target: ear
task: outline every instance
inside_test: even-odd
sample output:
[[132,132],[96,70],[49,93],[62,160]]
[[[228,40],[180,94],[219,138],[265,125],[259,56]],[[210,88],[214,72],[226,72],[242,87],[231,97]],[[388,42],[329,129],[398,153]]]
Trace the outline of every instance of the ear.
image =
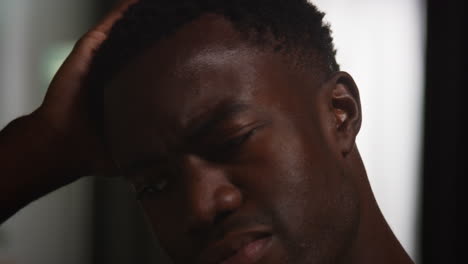
[[360,129],[362,120],[360,99],[358,89],[352,77],[347,72],[336,72],[325,82],[325,93],[327,98],[329,109],[331,126],[330,128],[336,139],[342,155],[347,156],[353,149],[355,145],[355,139]]

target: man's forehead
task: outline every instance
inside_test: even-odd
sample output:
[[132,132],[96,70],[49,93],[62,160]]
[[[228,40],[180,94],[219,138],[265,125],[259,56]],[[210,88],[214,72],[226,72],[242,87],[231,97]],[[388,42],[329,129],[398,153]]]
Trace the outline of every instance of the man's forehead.
[[231,65],[232,66],[237,66],[234,64],[243,64],[243,68],[248,67],[248,70],[255,72],[256,68],[252,61],[248,59],[255,55],[262,55],[250,46],[245,45],[239,45],[235,47],[230,47],[217,43],[213,43],[210,45],[205,46],[189,57],[179,63],[181,70],[196,71],[205,70],[211,67]]
[[[262,81],[257,74],[260,68],[256,55],[247,48],[234,49],[223,46],[208,46],[195,54],[176,60],[171,64],[169,59],[166,64],[162,59],[150,53],[133,68],[128,78],[123,78],[123,82],[116,82],[119,87],[121,105],[131,105],[153,110],[157,113],[164,115],[170,120],[177,120],[184,126],[188,126],[192,119],[203,115],[202,113],[214,110],[223,105],[235,104],[234,101],[255,102],[254,94],[261,86]],[[146,113],[148,117],[152,113]]]
[[[259,77],[258,72],[261,67],[272,63],[263,61],[261,57],[268,58],[270,54],[263,52],[244,40],[228,21],[220,16],[208,14],[184,26],[173,35],[155,44],[128,65],[121,73],[124,79],[122,83],[120,78],[114,79],[121,88],[123,97],[127,100],[135,95],[140,87],[147,87],[154,90],[155,97],[173,98],[162,102],[172,103],[176,101],[179,109],[191,106],[194,98],[202,99],[201,105],[207,103],[206,97],[235,96],[251,93],[257,84]],[[208,31],[202,34],[197,30],[202,28]],[[262,79],[269,78],[268,74],[261,75]],[[192,109],[188,108],[186,112],[193,113]],[[137,89],[127,89],[132,86]]]
[[[126,68],[115,81],[116,85],[120,87],[112,92],[118,94],[113,105],[118,107],[120,112],[126,112],[116,120],[124,126],[135,123],[134,127],[141,126],[145,123],[164,124],[178,130],[188,127],[197,116],[201,116],[203,112],[209,111],[229,100],[243,101],[255,106],[261,105],[276,104],[280,101],[284,104],[292,94],[289,86],[297,86],[291,78],[291,69],[284,63],[284,59],[278,54],[262,51],[246,42],[228,25],[216,25],[216,19],[210,18],[203,21],[193,22],[170,37],[152,46]],[[198,26],[209,25],[212,34],[206,34],[194,33],[193,28]],[[120,118],[125,115],[125,119]]]
[[121,90],[125,90],[120,96],[123,105],[129,105],[139,112],[135,113],[152,119],[156,115],[164,118],[157,123],[172,124],[180,129],[190,127],[194,120],[199,120],[201,116],[206,116],[218,109],[227,108],[231,105],[244,105],[248,104],[253,108],[269,103],[274,98],[284,100],[284,88],[289,90],[287,94],[291,95],[291,91],[287,86],[294,85],[291,79],[287,79],[286,69],[278,60],[274,60],[266,54],[247,47],[232,48],[221,45],[206,46],[198,52],[177,61],[173,64],[160,63],[159,57],[150,55],[145,56],[144,60],[137,64],[129,81],[121,83]]

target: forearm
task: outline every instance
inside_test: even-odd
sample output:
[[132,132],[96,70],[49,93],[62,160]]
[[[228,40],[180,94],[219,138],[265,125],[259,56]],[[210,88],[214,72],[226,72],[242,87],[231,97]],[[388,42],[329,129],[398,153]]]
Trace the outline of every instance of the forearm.
[[73,181],[84,175],[91,173],[84,162],[73,158],[70,154],[69,144],[66,143],[71,139],[65,138],[52,130],[40,119],[32,115],[28,115],[17,119],[12,122],[4,129],[0,133],[0,223],[4,222],[5,220],[27,204],[40,197]]

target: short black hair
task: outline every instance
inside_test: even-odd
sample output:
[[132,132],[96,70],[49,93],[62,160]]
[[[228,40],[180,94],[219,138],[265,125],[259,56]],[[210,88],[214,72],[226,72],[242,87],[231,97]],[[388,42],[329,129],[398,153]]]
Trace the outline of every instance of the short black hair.
[[[142,53],[144,50],[163,38],[167,38],[181,27],[205,14],[210,13],[222,16],[232,23],[235,29],[247,36],[247,40],[252,41],[258,46],[269,48],[276,52],[282,52],[302,60],[311,61],[326,73],[331,73],[340,70],[335,58],[336,51],[334,47],[330,29],[328,24],[324,22],[324,13],[320,12],[317,7],[306,0],[141,0],[128,8],[121,19],[114,24],[107,38],[97,51],[91,65],[88,79],[90,87],[92,108],[98,108],[102,103],[102,87],[131,59]],[[94,118],[100,114],[93,109]]]

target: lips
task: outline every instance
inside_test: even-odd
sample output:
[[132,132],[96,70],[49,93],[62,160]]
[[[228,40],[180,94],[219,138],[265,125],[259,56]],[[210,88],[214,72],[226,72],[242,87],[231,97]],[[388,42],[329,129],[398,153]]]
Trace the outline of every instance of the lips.
[[221,240],[211,244],[204,250],[200,256],[200,264],[253,264],[263,256],[271,243],[272,237],[271,233],[260,230],[249,230],[251,231],[233,232],[229,233]]

